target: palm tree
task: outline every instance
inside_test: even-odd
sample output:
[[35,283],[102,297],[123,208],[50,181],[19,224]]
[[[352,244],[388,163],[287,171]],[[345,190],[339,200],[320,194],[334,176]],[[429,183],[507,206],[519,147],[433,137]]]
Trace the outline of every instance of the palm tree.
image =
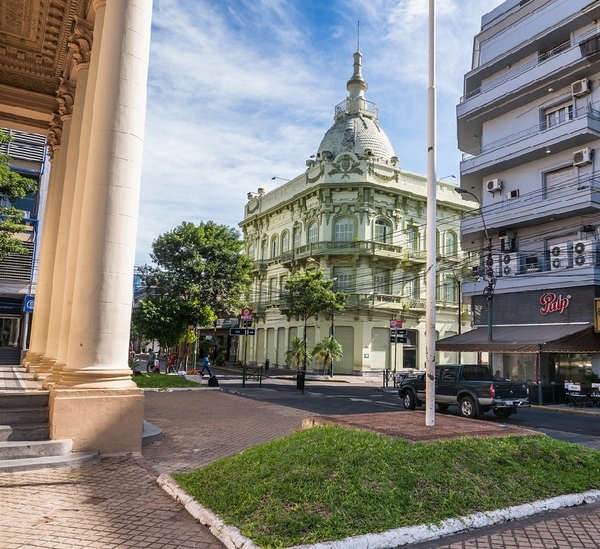
[[330,336],[325,338],[315,346],[312,354],[315,359],[323,361],[324,371],[329,371],[330,375],[332,373],[330,366],[334,360],[340,361],[343,357],[342,346],[334,337]]
[[300,369],[301,365],[305,363],[305,353],[306,355],[306,361],[311,360],[313,355],[306,349],[304,339],[295,336],[290,342],[290,348],[285,352],[286,364],[290,367],[296,367],[296,369]]

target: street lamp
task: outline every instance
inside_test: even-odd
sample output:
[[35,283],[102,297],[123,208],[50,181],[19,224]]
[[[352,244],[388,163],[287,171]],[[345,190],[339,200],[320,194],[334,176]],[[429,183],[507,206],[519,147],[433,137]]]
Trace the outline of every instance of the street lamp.
[[493,265],[492,246],[492,242],[487,229],[480,199],[473,193],[461,187],[456,187],[455,191],[462,195],[466,194],[471,196],[475,199],[479,206],[479,210],[482,218],[482,223],[484,230],[485,236],[488,241],[486,263],[486,273],[488,281],[488,285],[483,289],[483,294],[488,303],[488,341],[493,341],[493,297],[496,280],[494,276]]

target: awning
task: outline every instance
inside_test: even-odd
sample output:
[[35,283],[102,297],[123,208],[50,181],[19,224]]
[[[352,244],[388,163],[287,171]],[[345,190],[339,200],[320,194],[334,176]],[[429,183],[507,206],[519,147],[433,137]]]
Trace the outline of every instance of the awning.
[[438,340],[436,346],[436,351],[492,352],[536,353],[541,352],[600,352],[600,334],[596,333],[591,325],[567,325],[505,326],[492,327],[492,341],[488,341],[488,327],[478,328],[462,334]]

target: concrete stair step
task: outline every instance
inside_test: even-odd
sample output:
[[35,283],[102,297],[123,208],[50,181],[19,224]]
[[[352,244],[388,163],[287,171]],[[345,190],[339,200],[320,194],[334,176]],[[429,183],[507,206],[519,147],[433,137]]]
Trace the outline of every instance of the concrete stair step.
[[30,424],[17,424],[12,426],[8,425],[0,425],[0,442],[5,441],[32,441],[49,440],[49,423]]
[[0,410],[7,409],[17,408],[21,409],[26,408],[38,408],[48,406],[49,400],[49,395],[48,391],[41,391],[15,392],[4,392],[0,393]]
[[0,460],[0,473],[30,471],[46,469],[53,469],[65,467],[78,467],[97,463],[100,459],[98,452],[94,451],[89,451],[85,452],[74,452],[66,455],[26,458],[16,459]]
[[29,458],[57,456],[63,456],[72,452],[72,440],[68,439],[62,440],[19,441],[8,441],[0,442],[0,460],[11,460]]
[[43,423],[48,422],[49,416],[49,411],[48,407],[29,407],[25,408],[16,408],[0,409],[0,425],[8,425],[12,426],[20,424]]

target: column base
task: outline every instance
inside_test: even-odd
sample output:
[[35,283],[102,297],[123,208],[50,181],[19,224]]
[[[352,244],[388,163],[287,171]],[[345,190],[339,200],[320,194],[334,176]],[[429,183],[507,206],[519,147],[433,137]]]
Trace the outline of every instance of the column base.
[[129,453],[141,454],[143,424],[144,402],[143,390],[136,387],[120,389],[58,389],[53,384],[49,387],[50,397],[50,439],[72,439],[74,451],[98,450],[102,455]]

